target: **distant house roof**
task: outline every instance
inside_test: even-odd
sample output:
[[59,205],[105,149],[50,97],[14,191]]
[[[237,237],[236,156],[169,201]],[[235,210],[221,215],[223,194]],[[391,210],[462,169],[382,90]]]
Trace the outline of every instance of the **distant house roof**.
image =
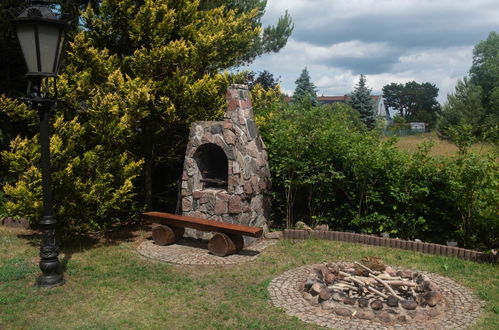
[[[351,97],[347,95],[343,95],[345,96],[321,96],[317,97],[317,99],[319,102],[319,103],[338,102],[345,102],[351,100]],[[375,103],[377,103],[380,97],[379,95],[373,95],[372,98]]]
[[[318,103],[323,105],[328,104],[339,102],[345,103],[349,101],[351,97],[347,95],[341,96],[318,96],[317,99]],[[377,109],[377,115],[385,117],[390,118],[389,114],[387,110],[383,101],[383,97],[380,95],[371,95]],[[288,103],[292,103],[293,99],[294,98],[287,96],[283,99]]]
[[[317,97],[317,101],[322,104],[324,104],[336,102],[345,102],[350,101],[351,97],[347,95],[342,95],[344,96],[319,96]],[[372,97],[376,104],[379,100],[380,96],[378,95],[373,95]],[[292,102],[293,98],[286,95],[285,100],[288,103]]]

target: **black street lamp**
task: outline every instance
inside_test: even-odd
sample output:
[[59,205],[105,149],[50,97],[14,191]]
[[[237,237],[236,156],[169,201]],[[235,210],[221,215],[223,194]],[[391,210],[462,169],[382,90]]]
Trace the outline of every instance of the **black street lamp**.
[[[42,273],[38,278],[35,285],[39,287],[49,288],[64,284],[63,274],[59,272],[60,263],[58,258],[59,249],[56,243],[56,220],[53,215],[52,200],[50,158],[49,123],[50,112],[57,100],[56,81],[66,29],[68,25],[67,21],[61,19],[52,12],[47,1],[35,0],[27,0],[28,8],[12,21],[15,25],[17,35],[28,70],[27,76],[29,80],[28,87],[28,98],[24,99],[29,105],[39,111],[40,121],[40,134],[43,204],[43,216],[39,223],[43,232],[42,243],[40,249],[40,261],[39,265]],[[51,80],[53,84],[53,91],[51,96],[50,89]]]

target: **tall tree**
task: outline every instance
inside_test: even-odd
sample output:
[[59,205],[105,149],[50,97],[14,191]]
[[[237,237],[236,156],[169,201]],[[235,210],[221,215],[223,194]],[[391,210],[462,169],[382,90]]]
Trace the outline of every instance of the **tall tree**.
[[[176,199],[176,182],[179,177],[190,123],[196,120],[211,120],[220,118],[225,107],[224,95],[229,80],[223,70],[251,61],[260,54],[269,50],[260,20],[263,9],[256,1],[254,7],[229,7],[230,3],[244,3],[237,1],[225,1],[222,6],[203,7],[204,2],[193,0],[101,0],[97,7],[88,6],[81,16],[84,28],[79,31],[70,45],[65,72],[60,75],[58,88],[61,96],[66,101],[55,114],[52,140],[58,143],[53,158],[54,180],[54,197],[58,196],[61,203],[55,206],[59,218],[96,227],[114,210],[132,212],[132,208],[121,208],[119,201],[129,202],[136,191],[142,192],[146,203],[151,209],[153,193],[157,196],[156,203],[166,196]],[[8,189],[13,201],[10,209],[21,212],[26,204],[31,203],[29,215],[33,218],[36,207],[37,192],[27,198],[22,198],[27,186],[38,186],[37,176],[31,173],[23,175],[27,168],[36,168],[36,159],[25,156],[21,165],[16,160],[19,155],[31,155],[36,147],[36,139],[18,140],[12,151],[5,155],[11,166],[11,170],[21,176],[19,181]],[[138,188],[131,184],[143,162],[142,183]],[[65,205],[79,205],[89,211],[81,214],[69,212]],[[288,29],[279,37],[287,40],[292,25],[287,15]],[[86,179],[76,185],[71,183],[86,175]],[[18,106],[17,115],[22,115],[23,109]],[[155,207],[168,208],[170,203]],[[105,210],[97,207],[101,201]],[[276,52],[281,46],[271,49]]]
[[311,80],[310,75],[306,67],[302,71],[300,75],[295,82],[296,86],[293,96],[293,100],[296,102],[302,102],[307,101],[313,104],[317,104],[317,93],[318,89]]
[[451,127],[464,124],[471,125],[473,134],[478,137],[494,140],[499,140],[498,132],[499,122],[499,35],[495,32],[491,32],[486,40],[481,41],[474,47],[473,54],[473,63],[470,69],[470,78],[465,77],[463,80],[458,82],[455,88],[455,92],[449,95],[438,122],[438,127],[439,133],[444,137],[450,137],[448,132]]
[[480,135],[485,111],[482,102],[482,98],[483,92],[481,87],[472,83],[466,76],[463,80],[459,80],[456,85],[454,93],[449,94],[440,114],[437,123],[437,129],[441,137],[449,139],[451,138],[450,129],[453,127],[466,124],[472,126],[472,132],[475,136]]
[[432,123],[436,122],[436,116],[440,109],[440,106],[436,98],[438,97],[438,88],[433,84],[428,82],[422,83],[418,83],[414,81],[411,81],[404,84],[394,83],[383,86],[383,96],[385,100],[385,104],[389,107],[395,109],[408,121],[422,121]]
[[275,78],[273,74],[266,70],[260,72],[259,71],[258,76],[256,72],[252,71],[248,73],[247,78],[248,82],[248,84],[251,91],[255,85],[260,84],[263,89],[268,90],[272,89],[276,89],[279,83],[279,79]]
[[471,82],[480,86],[483,91],[483,101],[485,106],[487,107],[491,100],[491,96],[495,90],[499,89],[499,35],[495,32],[490,32],[487,39],[479,42],[474,48],[473,53],[473,62],[470,71]]
[[349,102],[353,109],[357,110],[359,112],[360,118],[366,125],[369,129],[375,127],[376,119],[375,105],[371,93],[371,89],[368,88],[366,84],[366,78],[362,73],[357,84],[354,89],[354,90],[350,95],[350,100]]

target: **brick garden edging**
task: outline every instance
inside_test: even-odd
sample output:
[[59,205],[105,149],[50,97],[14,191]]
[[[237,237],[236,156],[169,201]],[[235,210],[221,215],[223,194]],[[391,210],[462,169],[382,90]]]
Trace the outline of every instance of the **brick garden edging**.
[[22,218],[18,219],[15,219],[11,217],[6,217],[4,218],[0,218],[0,225],[7,227],[20,228],[27,228],[29,227],[29,223],[27,219]]
[[499,256],[461,248],[437,244],[412,241],[398,239],[386,238],[370,235],[360,234],[348,232],[328,231],[285,229],[283,233],[283,239],[290,239],[300,240],[311,239],[316,239],[347,242],[358,243],[377,246],[394,248],[425,253],[451,257],[455,257],[467,260],[484,262],[499,263]]

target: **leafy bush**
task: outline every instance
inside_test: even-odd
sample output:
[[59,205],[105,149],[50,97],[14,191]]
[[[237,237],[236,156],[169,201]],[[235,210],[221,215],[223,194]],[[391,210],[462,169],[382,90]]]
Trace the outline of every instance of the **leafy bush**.
[[[333,230],[352,230],[365,233],[375,233],[388,232],[397,237],[408,239],[420,238],[424,240],[442,243],[450,239],[458,240],[461,246],[483,248],[497,247],[499,230],[497,216],[499,171],[494,156],[484,159],[469,152],[467,143],[462,145],[460,154],[453,158],[441,158],[430,156],[431,144],[423,144],[415,154],[397,149],[395,145],[396,139],[384,139],[378,131],[368,131],[359,120],[357,113],[343,103],[327,107],[316,107],[299,104],[289,106],[278,102],[266,110],[257,109],[257,113],[265,113],[264,120],[259,120],[261,131],[268,149],[274,188],[274,220],[276,225],[290,227],[300,219],[313,225],[319,222],[328,223]],[[460,141],[466,141],[468,133],[462,131]]]
[[[104,230],[114,223],[125,220],[133,215],[135,210],[133,199],[135,192],[133,181],[140,173],[142,161],[127,151],[129,136],[133,131],[133,121],[128,119],[140,106],[144,91],[136,91],[133,86],[133,82],[116,73],[110,76],[107,83],[107,87],[119,90],[121,94],[109,95],[98,89],[94,90],[95,95],[84,114],[77,115],[56,111],[53,118],[50,148],[51,150],[52,182],[55,215],[64,231],[74,233]],[[42,202],[40,160],[39,135],[32,137],[17,137],[11,141],[10,149],[2,152],[2,159],[8,166],[10,174],[17,178],[17,183],[4,185],[4,190],[9,199],[6,204],[8,214],[12,216],[24,216],[34,224],[40,219]],[[36,125],[36,112],[11,100],[10,106],[0,109],[8,112],[12,119],[32,118],[32,123]],[[112,108],[105,105],[111,98],[123,100]],[[3,98],[3,105],[9,105],[8,98]]]

